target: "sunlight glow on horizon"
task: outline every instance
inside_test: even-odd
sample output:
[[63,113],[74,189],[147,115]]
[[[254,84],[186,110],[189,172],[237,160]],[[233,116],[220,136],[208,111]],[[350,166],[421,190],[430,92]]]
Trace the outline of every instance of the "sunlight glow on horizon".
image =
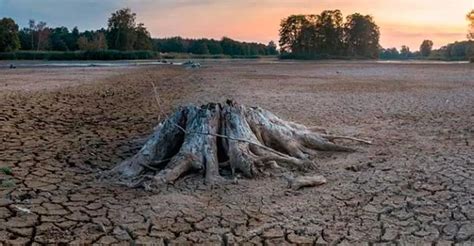
[[46,21],[49,25],[54,26],[64,25],[71,28],[76,25],[82,30],[86,29],[106,27],[106,21],[111,12],[123,7],[130,7],[137,15],[137,21],[144,23],[153,37],[164,37],[179,36],[191,38],[212,38],[219,39],[225,36],[238,40],[268,43],[271,39],[278,42],[278,33],[280,20],[292,14],[317,14],[326,9],[340,9],[344,16],[357,12],[372,15],[381,30],[381,45],[386,48],[394,47],[398,48],[402,45],[407,45],[413,50],[418,50],[421,43],[424,39],[432,39],[436,48],[458,40],[465,40],[468,29],[466,15],[474,6],[474,0],[459,0],[446,2],[445,0],[333,0],[244,0],[237,1],[229,0],[78,0],[42,0],[42,4],[35,0],[0,0],[0,17],[11,16],[22,26],[26,25],[29,18]]

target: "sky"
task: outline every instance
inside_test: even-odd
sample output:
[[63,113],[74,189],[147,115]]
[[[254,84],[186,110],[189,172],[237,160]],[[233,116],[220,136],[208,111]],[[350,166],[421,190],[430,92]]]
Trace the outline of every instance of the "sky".
[[203,37],[220,39],[224,35],[240,41],[254,41],[266,43],[272,40],[278,41],[278,35],[279,25],[282,19],[292,14],[317,14],[324,10],[331,9],[340,9],[345,16],[356,12],[372,15],[379,26],[381,31],[381,45],[386,48],[407,45],[413,50],[418,50],[421,43],[424,39],[432,39],[436,48],[453,41],[466,39],[468,25],[465,16],[470,9],[474,9],[474,0],[312,0],[0,0],[0,17],[11,17],[21,26],[27,26],[29,18],[47,22],[49,26],[65,26],[71,28],[77,25],[80,30],[96,29],[106,27],[107,19],[112,12],[123,7],[130,7],[132,11],[137,13],[137,21],[144,23],[153,37],[162,37],[179,36],[193,38],[199,38]]

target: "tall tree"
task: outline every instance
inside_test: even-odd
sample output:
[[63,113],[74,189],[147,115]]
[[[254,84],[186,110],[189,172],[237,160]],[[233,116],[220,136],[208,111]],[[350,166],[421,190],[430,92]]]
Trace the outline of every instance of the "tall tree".
[[210,54],[223,54],[223,50],[221,45],[220,42],[212,39],[207,41],[207,46]]
[[433,41],[429,40],[424,40],[421,45],[420,48],[420,52],[422,56],[427,57],[431,54],[433,46]]
[[0,20],[0,52],[10,51],[14,51],[19,49],[20,47],[20,42],[18,34],[18,30],[19,28],[17,24],[15,23],[13,19],[9,18],[4,18]]
[[36,23],[34,19],[30,19],[29,22],[29,29],[31,41],[31,50],[35,49],[35,35]]
[[280,48],[282,53],[298,53],[303,52],[305,44],[304,41],[308,39],[312,32],[309,30],[310,26],[310,22],[305,15],[292,15],[282,21],[280,25],[280,38],[279,42]]
[[267,46],[267,50],[266,54],[269,55],[276,55],[278,54],[277,47],[277,46],[273,40],[269,42]]
[[110,49],[125,50],[133,50],[136,39],[136,30],[135,32],[136,23],[135,25],[136,14],[132,12],[130,8],[126,8],[116,11],[108,20],[108,27],[107,38]]
[[379,46],[380,33],[379,28],[375,23],[372,17],[368,15],[363,15],[356,13],[348,16],[345,25],[345,30],[344,37],[348,50],[348,54],[358,56],[371,58],[375,58],[378,56],[380,44]]
[[22,28],[18,33],[20,41],[20,46],[22,50],[31,50],[32,48],[31,38],[32,36],[30,31],[29,28]]
[[205,41],[203,40],[197,40],[193,42],[192,43],[189,48],[189,52],[195,54],[209,54],[210,52],[208,47]]
[[404,45],[401,46],[400,54],[402,58],[406,59],[410,57],[411,53],[410,48],[408,46]]
[[[73,50],[78,50],[78,45],[77,43],[80,36],[80,33],[78,28],[76,27],[74,27],[71,32],[71,33],[68,37],[66,42],[69,50],[75,51]],[[105,30],[104,31],[105,33]]]
[[153,46],[152,41],[150,34],[145,27],[143,23],[139,23],[135,29],[136,35],[136,41],[134,45],[134,49],[137,50],[152,50]]
[[36,48],[38,51],[41,50],[45,50],[49,48],[49,38],[51,31],[47,26],[47,24],[48,23],[41,21],[35,25],[34,28],[34,33],[36,37],[37,42],[36,43]]
[[52,50],[65,51],[69,50],[69,48],[67,44],[68,38],[70,34],[68,29],[65,27],[58,27],[51,30],[50,40],[51,48]]
[[344,32],[343,23],[343,18],[342,14],[340,10],[327,10],[322,12],[316,22],[316,39],[318,50],[318,52],[322,53],[335,55],[341,53],[343,49],[343,30]]
[[244,52],[243,52],[245,44],[243,43],[239,43],[227,37],[223,37],[221,41],[221,46],[223,50],[223,54],[235,56],[233,55],[243,55]]

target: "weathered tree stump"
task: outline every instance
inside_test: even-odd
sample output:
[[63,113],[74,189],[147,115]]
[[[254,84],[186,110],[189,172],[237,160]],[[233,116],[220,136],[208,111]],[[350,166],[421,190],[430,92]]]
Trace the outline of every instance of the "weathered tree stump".
[[335,138],[357,139],[320,134],[302,125],[282,120],[270,112],[258,107],[247,107],[229,100],[223,104],[210,103],[201,107],[193,106],[183,107],[157,126],[153,134],[137,154],[113,168],[107,175],[131,186],[140,186],[151,189],[160,185],[173,183],[181,177],[191,172],[201,172],[207,184],[214,184],[224,180],[220,173],[222,169],[230,170],[231,176],[239,173],[248,178],[275,171],[292,171],[297,170],[306,171],[315,167],[312,158],[320,151],[339,151],[346,152],[355,151],[351,148],[341,146],[332,142]]

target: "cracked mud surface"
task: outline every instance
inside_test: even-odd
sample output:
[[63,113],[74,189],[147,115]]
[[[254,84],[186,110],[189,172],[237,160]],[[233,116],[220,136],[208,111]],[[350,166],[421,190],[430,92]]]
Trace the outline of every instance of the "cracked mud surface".
[[[442,245],[454,242],[474,243],[474,128],[474,66],[466,64],[447,65],[348,63],[271,63],[251,61],[214,62],[208,61],[199,71],[165,66],[104,71],[100,69],[32,69],[2,70],[0,81],[0,167],[11,167],[13,176],[0,173],[0,180],[14,181],[15,185],[0,187],[0,242],[16,244],[33,243],[111,243],[126,242],[168,244],[183,243],[206,244],[229,244],[247,242],[258,244],[310,244],[378,242],[437,243]],[[321,187],[290,191],[282,178],[272,177],[250,180],[240,179],[238,183],[219,186],[211,190],[202,184],[199,177],[190,177],[173,186],[164,187],[156,194],[98,181],[96,175],[135,153],[160,119],[151,84],[156,83],[163,111],[169,114],[177,105],[221,101],[231,98],[248,105],[259,105],[285,118],[310,126],[322,126],[334,133],[371,139],[376,143],[372,146],[354,145],[360,151],[347,154],[322,154],[317,158],[318,170],[314,173],[324,175],[329,182]],[[47,86],[38,86],[38,78],[57,78],[56,83],[49,81]]]

